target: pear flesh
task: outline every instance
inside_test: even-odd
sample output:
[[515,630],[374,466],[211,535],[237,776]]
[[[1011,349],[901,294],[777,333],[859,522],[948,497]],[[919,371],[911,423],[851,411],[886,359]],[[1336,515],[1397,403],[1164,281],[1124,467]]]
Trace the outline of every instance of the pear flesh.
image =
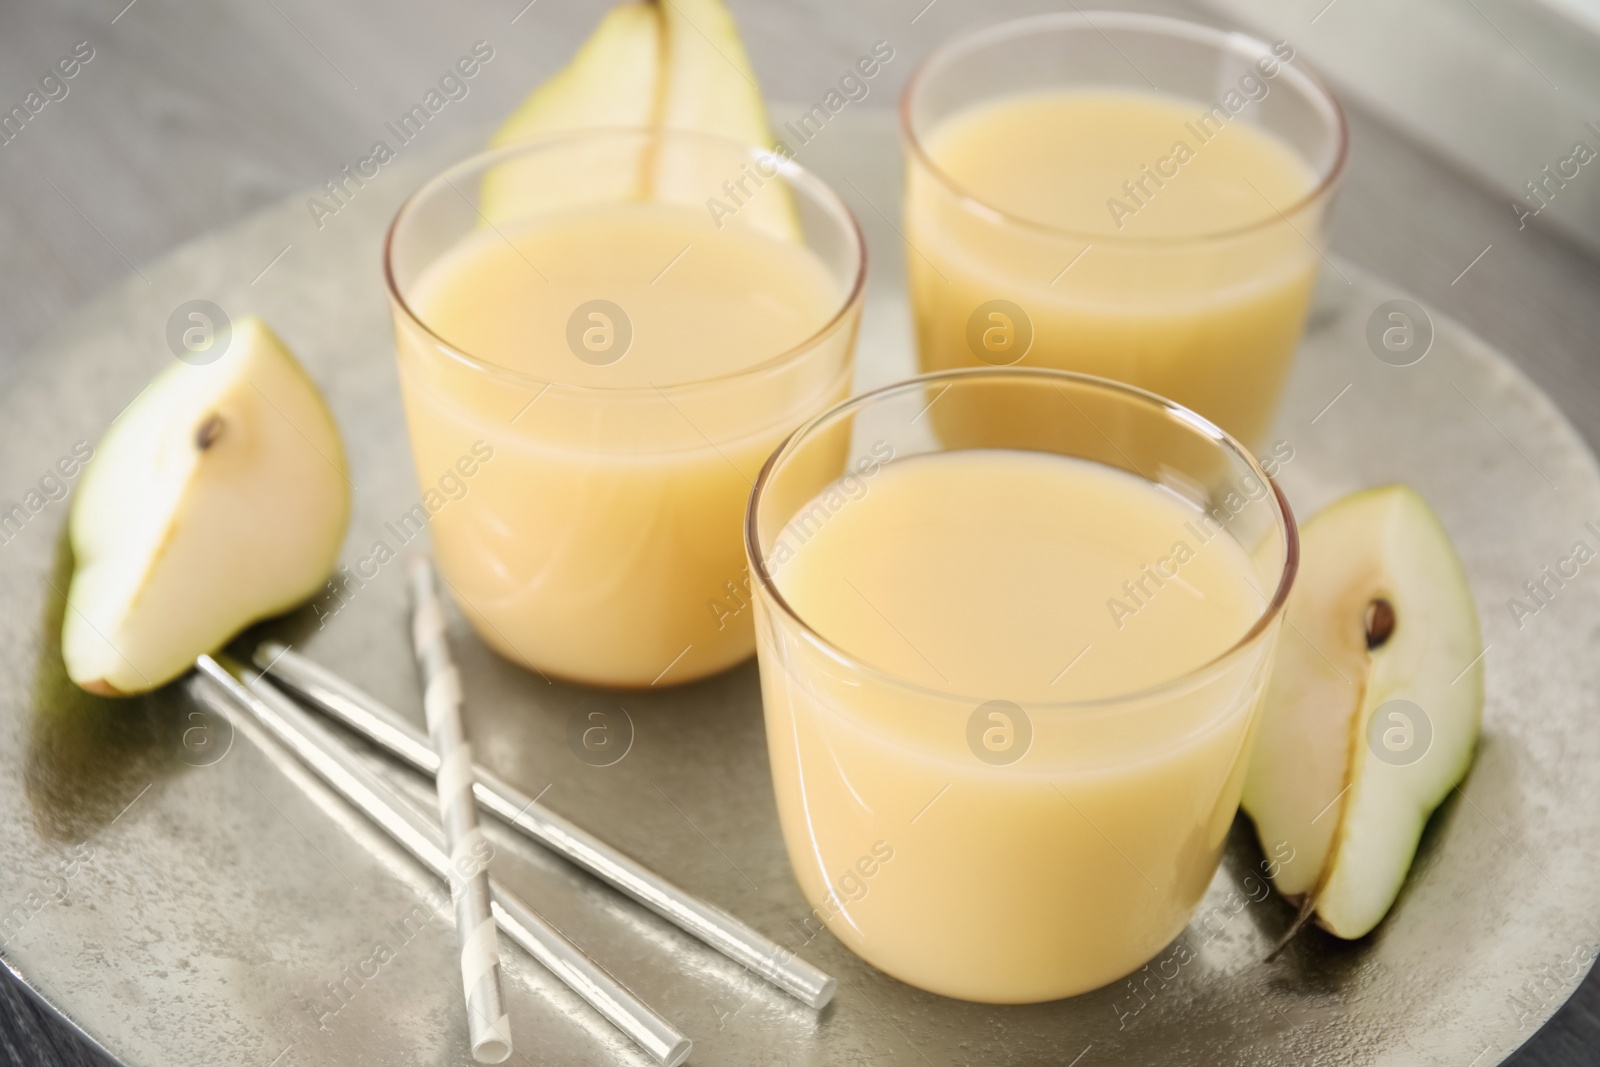
[[[711,134],[763,149],[774,144],[763,100],[736,25],[722,0],[667,0],[621,4],[610,11],[567,66],[536,89],[491,138],[490,147],[504,147],[525,139],[585,129],[670,129]],[[558,163],[531,153],[494,167],[485,175],[479,207],[487,221],[498,223],[607,199],[655,200],[698,205],[727,195],[723,183],[746,177],[726,153],[708,153],[682,141],[641,139],[596,143],[574,164],[569,154]],[[787,240],[801,240],[793,199],[781,179],[766,181],[737,211],[736,220]]]
[[1481,635],[1476,607],[1461,562],[1440,521],[1422,498],[1407,486],[1389,486],[1351,494],[1329,506],[1302,527],[1300,570],[1289,600],[1242,801],[1269,855],[1285,843],[1294,851],[1275,876],[1276,889],[1312,909],[1320,925],[1342,939],[1360,938],[1375,928],[1398,897],[1429,816],[1465,776],[1478,738],[1484,695]]
[[[659,8],[665,41],[661,125],[669,129],[699,131],[767,149],[775,145],[764,102],[737,27],[723,0],[662,0]],[[663,142],[653,163],[653,195],[658,199],[700,205],[713,196],[731,204],[744,199],[744,193],[732,198],[723,188],[724,182],[741,180],[745,175],[730,171],[726,155],[708,160],[690,144]],[[734,218],[786,240],[802,240],[792,198],[781,176],[762,185],[740,206]]]
[[104,695],[130,695],[155,688],[185,672],[198,654],[214,650],[243,627],[303,602],[320,587],[336,561],[351,508],[345,454],[332,416],[311,378],[267,326],[253,317],[234,323],[226,352],[208,364],[175,363],[161,372],[108,429],[79,485],[68,524],[75,563],[63,622],[62,651],[69,677],[84,690]]
[[[653,5],[628,3],[612,9],[566,67],[533,92],[492,136],[488,146],[498,149],[525,139],[590,128],[653,128],[660,124],[659,74],[663,65],[661,21]],[[491,223],[507,222],[537,211],[551,211],[604,198],[643,200],[651,193],[636,145],[615,142],[595,146],[579,168],[528,155],[492,168],[484,177],[479,208]]]

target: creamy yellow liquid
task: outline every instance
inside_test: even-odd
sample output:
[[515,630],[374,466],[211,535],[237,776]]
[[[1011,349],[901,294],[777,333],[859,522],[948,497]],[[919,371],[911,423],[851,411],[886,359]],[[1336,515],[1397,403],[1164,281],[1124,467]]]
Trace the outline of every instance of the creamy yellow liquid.
[[900,979],[937,993],[982,1001],[1031,1002],[1080,993],[1135,970],[1180,932],[1213,875],[1237,802],[1271,642],[1199,684],[1118,705],[1051,709],[1050,703],[1099,700],[1172,682],[1218,657],[1246,635],[1264,607],[1249,556],[1223,527],[1177,496],[1132,476],[1088,461],[1035,452],[973,449],[891,462],[820,527],[794,538],[792,558],[770,561],[780,593],[815,632],[873,670],[847,671],[771,617],[761,629],[764,695],[778,803],[790,856],[814,916],[858,954]]
[[[848,384],[855,315],[845,314],[806,352],[792,353],[835,320],[845,296],[822,262],[805,247],[741,227],[715,228],[700,208],[635,202],[590,208],[518,226],[481,229],[427,269],[408,296],[417,316],[450,345],[521,379],[470,368],[441,355],[437,343],[397,316],[403,386],[416,467],[427,489],[480,439],[491,443],[495,456],[470,480],[467,494],[432,516],[431,535],[446,578],[484,638],[504,654],[552,674],[594,683],[633,686],[675,683],[721,669],[749,655],[753,645],[740,535],[745,499],[765,457],[794,426],[841,396]],[[607,363],[628,328],[614,311],[579,315],[575,346],[571,339],[573,312],[598,299],[620,307],[633,336],[623,355]]]
[[[1251,444],[1264,439],[1304,320],[1322,241],[1321,207],[1294,212],[1317,182],[1315,173],[1291,148],[1252,123],[1255,104],[1207,118],[1206,105],[1178,98],[1118,91],[1073,91],[1016,96],[958,111],[932,131],[924,146],[934,164],[968,195],[1013,218],[1006,222],[964,203],[922,166],[911,166],[906,211],[908,259],[923,370],[986,364],[1059,367],[1129,382],[1184,403]],[[1022,311],[997,308],[1000,299]]]

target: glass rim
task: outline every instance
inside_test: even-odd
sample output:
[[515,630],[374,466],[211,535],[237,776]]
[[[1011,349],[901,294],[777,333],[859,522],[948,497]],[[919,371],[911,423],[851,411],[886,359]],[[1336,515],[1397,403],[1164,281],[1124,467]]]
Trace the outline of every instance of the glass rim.
[[[853,308],[863,300],[867,269],[867,245],[859,221],[837,192],[813,172],[770,149],[728,137],[697,131],[647,127],[607,126],[576,129],[531,137],[475,152],[430,177],[404,200],[386,230],[382,251],[383,276],[388,297],[408,321],[432,341],[434,350],[469,370],[522,385],[577,394],[620,398],[651,397],[701,390],[761,377],[799,361],[847,320]],[[465,199],[452,180],[472,171],[483,170],[512,157],[555,149],[567,144],[621,137],[635,137],[701,140],[741,151],[752,159],[771,160],[781,176],[821,202],[847,236],[854,249],[854,270],[836,308],[825,322],[799,342],[755,364],[728,373],[660,386],[620,386],[586,385],[543,378],[516,371],[470,353],[432,328],[406,298],[394,273],[395,248],[401,226],[425,199],[449,186]],[[481,220],[497,230],[469,200]]]
[[1223,230],[1173,237],[1136,237],[1080,231],[1035,220],[998,208],[960,184],[931,158],[915,129],[911,113],[913,99],[937,68],[966,53],[1017,36],[1082,24],[1098,32],[1102,26],[1138,29],[1215,45],[1221,50],[1241,46],[1272,55],[1270,44],[1255,36],[1184,19],[1147,13],[1094,10],[1046,13],[1007,20],[950,39],[939,46],[914,69],[901,94],[898,110],[901,138],[912,161],[921,166],[968,209],[999,222],[1058,237],[1123,246],[1178,246],[1202,244],[1242,236],[1291,218],[1332,193],[1343,173],[1349,154],[1349,126],[1341,103],[1323,78],[1307,63],[1291,68],[1283,62],[1327,107],[1337,145],[1332,162],[1311,190],[1287,208],[1275,208],[1257,220]]
[[1285,555],[1277,586],[1250,628],[1226,649],[1210,659],[1158,684],[1090,699],[1028,703],[1030,713],[1106,711],[1184,689],[1206,680],[1258,642],[1283,611],[1299,567],[1300,547],[1297,521],[1281,488],[1244,444],[1198,413],[1148,390],[1102,377],[1052,368],[960,368],[917,375],[852,396],[804,422],[769,456],[754,483],[745,519],[745,550],[761,590],[812,646],[840,665],[898,688],[945,701],[979,703],[991,699],[935,689],[885,670],[838,645],[815,630],[783,596],[771,574],[760,545],[758,515],[765,491],[774,479],[780,464],[817,432],[894,393],[922,389],[935,382],[988,377],[1000,381],[1025,377],[1088,386],[1119,394],[1175,418],[1244,460],[1249,469],[1271,488],[1277,523],[1283,535]]

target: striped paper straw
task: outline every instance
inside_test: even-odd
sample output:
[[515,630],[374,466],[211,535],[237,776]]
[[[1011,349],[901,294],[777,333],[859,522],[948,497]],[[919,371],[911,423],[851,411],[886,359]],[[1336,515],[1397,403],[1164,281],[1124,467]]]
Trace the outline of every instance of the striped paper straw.
[[[723,910],[697,898],[504,781],[488,768],[477,766],[474,792],[481,807],[519,832],[595,875],[668,921],[812,1007],[820,1010],[830,1002],[838,988],[836,980]],[[407,765],[427,775],[436,775],[439,761],[425,734],[405,717],[328,668],[276,642],[262,642],[253,653],[256,664],[276,682]]]
[[[447,883],[450,879],[449,859],[444,846],[444,834],[435,818],[407,795],[391,789],[359,756],[261,674],[238,666],[239,678],[207,654],[195,661],[199,673],[190,682],[194,695],[255,738],[251,726],[258,726],[426,868]],[[501,931],[662,1067],[679,1067],[692,1052],[692,1042],[534,911],[524,900],[490,877],[495,917]]]
[[473,1058],[480,1063],[502,1063],[512,1052],[511,1032],[501,985],[500,962],[487,866],[492,849],[478,825],[472,756],[461,719],[462,695],[459,674],[450,657],[442,607],[436,591],[431,565],[424,556],[410,559],[409,570],[414,606],[412,633],[415,655],[421,669],[426,719],[431,743],[441,762],[435,786],[452,876],[450,880],[460,946],[460,960]]

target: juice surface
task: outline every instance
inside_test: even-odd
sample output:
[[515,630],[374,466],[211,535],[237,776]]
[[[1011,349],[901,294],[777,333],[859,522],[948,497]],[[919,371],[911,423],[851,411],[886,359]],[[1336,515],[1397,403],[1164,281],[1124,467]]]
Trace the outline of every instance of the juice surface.
[[523,225],[479,229],[428,269],[407,296],[417,316],[437,335],[477,360],[524,376],[520,379],[470,369],[439,355],[434,340],[397,318],[408,421],[420,481],[427,488],[482,439],[495,451],[459,501],[450,501],[431,518],[432,536],[446,576],[465,611],[491,646],[546,673],[594,683],[628,686],[674,683],[727,667],[751,653],[750,613],[729,602],[746,584],[739,528],[745,502],[762,462],[785,434],[847,389],[855,322],[850,315],[803,353],[790,354],[836,318],[845,296],[822,262],[804,246],[733,225],[717,231],[701,209],[656,203],[618,203],[572,212]]
[[924,139],[927,155],[958,189],[1012,218],[976,210],[922,165],[910,168],[906,214],[907,236],[917,254],[908,255],[923,370],[1016,363],[1082,371],[1139,385],[1193,408],[1253,446],[1263,441],[1303,323],[1323,239],[1322,205],[1295,210],[1318,183],[1313,169],[1287,145],[1255,123],[1252,102],[1235,115],[1199,102],[1147,93],[1084,90],[1017,95],[977,105],[950,115]]
[[[415,287],[414,306],[420,318],[454,346],[489,363],[546,381],[607,388],[667,387],[731,374],[775,358],[817,332],[837,310],[842,296],[823,264],[806,247],[745,227],[710,228],[703,209],[640,201],[581,210],[527,224],[484,229],[429,268]],[[628,317],[633,338],[623,356],[605,363],[604,334],[594,336],[588,361],[573,352],[567,332],[573,311],[594,300],[611,300]],[[586,330],[598,324],[580,315]]]
[[1237,802],[1271,644],[1265,641],[1199,681],[1124,704],[1063,709],[1047,703],[1104,699],[1180,679],[1239,643],[1265,608],[1252,559],[1221,525],[1173,493],[1089,461],[1036,452],[974,450],[924,455],[891,463],[798,546],[773,579],[798,616],[848,655],[915,685],[911,688],[841,666],[766,618],[760,631],[769,742],[785,841],[815,919],[867,960],[908,982],[945,995],[995,1002],[1044,1001],[1093,989],[1138,968],[1179,933],[1209,883]]
[[1205,522],[1196,508],[1136,477],[1098,464],[1050,454],[1000,450],[972,450],[917,457],[889,465],[862,500],[841,510],[776,573],[777,584],[801,618],[832,642],[876,667],[929,688],[1012,700],[1061,702],[1099,699],[1150,687],[1171,680],[1224,652],[1248,630],[1264,606],[1249,580],[1249,560],[1230,537],[1199,544]]
[[[1241,117],[1199,123],[1205,105],[1161,95],[1110,91],[1074,91],[1015,97],[965,110],[940,127],[928,147],[929,154],[957,184],[975,192],[986,204],[1030,221],[1089,235],[1159,238],[1194,237],[1223,232],[1270,219],[1302,198],[1316,182],[1310,168],[1286,145]],[[1146,177],[1164,157],[1173,161],[1163,169],[1176,175]],[[1179,164],[1174,149],[1180,142],[1192,150],[1192,158]],[[1122,185],[1126,180],[1135,186],[1132,194]],[[1112,201],[1129,210],[1111,209]]]

